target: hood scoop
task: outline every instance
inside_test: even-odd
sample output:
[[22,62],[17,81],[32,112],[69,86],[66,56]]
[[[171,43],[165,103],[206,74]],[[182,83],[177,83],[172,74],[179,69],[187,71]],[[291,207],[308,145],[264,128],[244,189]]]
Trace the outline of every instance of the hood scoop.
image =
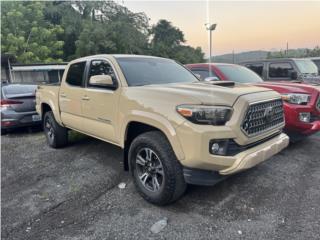
[[203,82],[206,84],[221,86],[226,87],[231,87],[235,86],[235,82],[231,81],[209,81],[207,82]]

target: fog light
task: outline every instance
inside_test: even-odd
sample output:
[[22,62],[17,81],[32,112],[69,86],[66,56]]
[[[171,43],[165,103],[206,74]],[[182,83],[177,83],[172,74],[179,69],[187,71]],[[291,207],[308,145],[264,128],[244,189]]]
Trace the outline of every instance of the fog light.
[[209,146],[209,151],[211,154],[218,155],[226,155],[227,151],[228,144],[228,140],[211,140]]
[[216,152],[217,154],[220,148],[219,144],[217,143],[213,143],[211,147],[211,152],[216,154]]
[[310,113],[308,112],[301,112],[303,113],[299,113],[299,120],[303,122],[309,123],[310,121]]

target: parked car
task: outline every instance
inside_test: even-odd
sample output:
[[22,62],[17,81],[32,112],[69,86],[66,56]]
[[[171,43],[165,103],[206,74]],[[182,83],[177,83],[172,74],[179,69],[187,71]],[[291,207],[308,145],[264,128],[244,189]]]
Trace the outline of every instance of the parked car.
[[320,85],[320,77],[318,69],[316,65],[309,59],[285,58],[287,59],[273,59],[261,60],[246,62],[242,62],[241,65],[243,65],[257,73],[262,79],[266,81],[290,82],[302,82],[306,84]]
[[98,55],[77,59],[69,63],[63,76],[61,86],[39,86],[36,95],[36,108],[43,121],[44,131],[49,145],[54,148],[66,146],[69,128],[119,146],[124,150],[124,166],[131,171],[136,186],[140,194],[149,202],[161,205],[177,200],[185,191],[187,183],[193,184],[212,185],[226,176],[248,169],[276,154],[288,145],[289,139],[282,131],[284,119],[281,95],[269,89],[245,85],[231,86],[222,82],[215,83],[199,81],[189,70],[172,60],[148,56],[124,55]]
[[37,113],[35,109],[35,91],[37,87],[36,85],[30,85],[12,84],[6,85],[1,85],[1,109],[0,107],[1,115],[1,134],[5,133],[9,130],[14,128],[39,125],[41,124],[41,118]]
[[[310,85],[285,82],[268,82],[264,81],[256,74],[252,71],[244,67],[239,65],[219,63],[215,63],[213,64],[188,64],[187,67],[196,74],[199,74],[202,79],[213,80],[224,80],[233,81],[239,83],[245,83],[268,88],[276,91],[281,94],[284,101],[285,123],[286,121],[285,131],[290,137],[291,141],[295,141],[303,139],[305,137],[320,131],[320,89]],[[209,69],[211,66],[211,72]]]

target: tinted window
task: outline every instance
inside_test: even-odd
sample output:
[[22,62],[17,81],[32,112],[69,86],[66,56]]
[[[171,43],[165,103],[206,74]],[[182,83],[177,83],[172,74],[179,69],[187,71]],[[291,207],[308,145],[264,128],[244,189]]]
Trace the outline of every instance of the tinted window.
[[210,71],[203,69],[193,69],[192,71],[193,73],[198,74],[200,75],[202,80],[206,79],[204,78],[213,77],[217,77],[217,75],[213,72],[212,71],[210,75],[209,72]]
[[181,82],[185,83],[192,82],[197,82],[199,81],[195,76],[182,66],[177,63],[173,60],[160,58],[142,57],[118,57],[117,60],[124,74],[126,79],[129,86],[137,86],[155,84],[160,84],[177,83]]
[[226,76],[227,80],[240,83],[252,83],[263,82],[263,81],[256,73],[245,67],[237,65],[219,65],[221,66],[217,66],[222,73]]
[[[91,60],[89,74],[88,80],[90,79],[90,77],[97,75],[110,75],[114,83],[116,82],[116,76],[114,71],[112,67],[107,61],[103,60],[93,60],[92,62]],[[96,87],[97,87],[97,85],[93,85]],[[90,85],[89,82],[88,83],[88,85]]]
[[272,78],[290,78],[291,73],[293,70],[293,68],[291,64],[289,63],[270,63],[269,66],[269,77]]
[[82,86],[83,75],[84,73],[86,62],[80,62],[78,63],[72,64],[69,68],[67,75],[66,82],[71,85],[76,86]]
[[246,67],[250,69],[260,76],[261,78],[263,74],[263,64],[247,64]]

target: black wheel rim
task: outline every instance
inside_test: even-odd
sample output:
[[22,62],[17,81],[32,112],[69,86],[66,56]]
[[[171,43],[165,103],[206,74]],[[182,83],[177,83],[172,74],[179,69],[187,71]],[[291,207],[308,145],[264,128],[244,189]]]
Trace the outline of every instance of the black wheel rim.
[[48,138],[49,141],[52,142],[53,142],[55,135],[54,136],[54,131],[51,121],[47,118],[45,122],[45,128],[46,134]]
[[165,175],[164,174],[163,166],[160,159],[155,152],[151,149],[146,147],[147,148],[143,148],[137,153],[136,158],[136,164],[135,164],[137,176],[138,180],[139,180],[143,187],[152,192],[158,192],[161,188],[164,182]]

